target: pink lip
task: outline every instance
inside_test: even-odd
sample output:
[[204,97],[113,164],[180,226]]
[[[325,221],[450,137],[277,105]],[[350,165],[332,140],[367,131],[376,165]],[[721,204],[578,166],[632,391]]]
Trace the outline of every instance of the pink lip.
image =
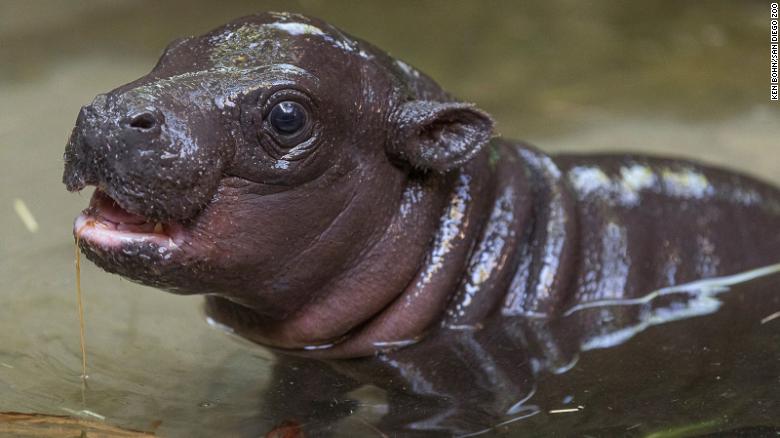
[[96,189],[90,202],[90,206],[76,218],[74,225],[74,232],[80,240],[87,242],[91,245],[108,249],[120,247],[125,244],[138,244],[151,243],[161,248],[174,249],[183,241],[183,226],[178,223],[156,223],[148,220],[142,216],[131,213],[125,210],[100,189]]

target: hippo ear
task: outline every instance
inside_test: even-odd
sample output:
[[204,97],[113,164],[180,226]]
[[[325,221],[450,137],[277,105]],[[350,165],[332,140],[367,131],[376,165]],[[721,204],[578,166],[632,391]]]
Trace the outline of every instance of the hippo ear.
[[471,159],[488,143],[492,136],[494,123],[490,116],[471,104],[456,102],[411,101],[403,104],[395,116],[394,125],[396,135],[390,144],[390,155],[403,160],[420,169],[444,172],[459,167]]

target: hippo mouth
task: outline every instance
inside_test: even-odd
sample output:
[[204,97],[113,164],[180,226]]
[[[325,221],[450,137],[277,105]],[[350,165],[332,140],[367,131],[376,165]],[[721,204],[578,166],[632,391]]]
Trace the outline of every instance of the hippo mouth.
[[96,188],[90,201],[89,207],[82,212],[76,219],[74,225],[74,232],[78,239],[90,245],[100,247],[104,249],[114,249],[125,245],[152,244],[160,247],[174,248],[183,241],[184,233],[184,224],[171,221],[167,222],[155,221],[144,216],[129,212],[103,190]]

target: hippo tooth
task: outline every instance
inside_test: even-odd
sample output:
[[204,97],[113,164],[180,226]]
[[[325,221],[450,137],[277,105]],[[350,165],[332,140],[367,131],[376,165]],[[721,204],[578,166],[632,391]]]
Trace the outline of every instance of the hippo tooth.
[[156,234],[163,234],[163,226],[161,222],[157,222],[154,227],[154,228],[153,232]]

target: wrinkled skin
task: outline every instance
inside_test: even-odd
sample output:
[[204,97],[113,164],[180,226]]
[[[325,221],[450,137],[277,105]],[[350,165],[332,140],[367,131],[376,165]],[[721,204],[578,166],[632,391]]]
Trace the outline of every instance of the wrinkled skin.
[[[437,330],[475,330],[491,315],[550,318],[572,308],[611,299],[637,298],[654,290],[699,279],[734,274],[780,261],[780,194],[777,189],[744,176],[687,162],[637,156],[549,156],[525,144],[493,137],[493,122],[485,112],[450,97],[425,75],[321,21],[296,15],[269,13],[242,18],[199,37],[186,38],[172,43],[150,74],[97,98],[82,110],[65,152],[64,182],[72,192],[94,184],[98,189],[89,209],[77,219],[75,230],[84,253],[104,270],[179,294],[206,294],[210,316],[249,339],[296,354],[327,358],[361,357],[410,344]],[[274,114],[280,104],[293,102],[303,115],[288,133]]]

